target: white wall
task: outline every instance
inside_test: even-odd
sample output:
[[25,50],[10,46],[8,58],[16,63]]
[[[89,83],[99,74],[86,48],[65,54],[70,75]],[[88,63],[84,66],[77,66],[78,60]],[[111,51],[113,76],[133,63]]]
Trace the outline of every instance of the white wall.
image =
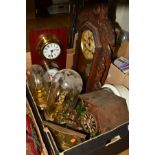
[[125,30],[129,32],[129,6],[123,5],[118,5],[116,9],[116,20],[119,24],[123,30]]

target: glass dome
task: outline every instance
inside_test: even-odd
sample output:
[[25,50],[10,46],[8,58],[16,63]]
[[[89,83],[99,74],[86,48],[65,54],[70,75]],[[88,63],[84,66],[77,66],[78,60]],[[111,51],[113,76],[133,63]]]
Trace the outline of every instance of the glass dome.
[[45,111],[45,118],[48,120],[50,120],[60,124],[65,123],[65,119],[67,119],[68,115],[67,115],[70,110],[70,109],[74,109],[78,98],[78,95],[81,93],[83,84],[81,76],[75,71],[71,69],[62,69],[56,73],[51,83],[50,94],[49,96],[47,109]]

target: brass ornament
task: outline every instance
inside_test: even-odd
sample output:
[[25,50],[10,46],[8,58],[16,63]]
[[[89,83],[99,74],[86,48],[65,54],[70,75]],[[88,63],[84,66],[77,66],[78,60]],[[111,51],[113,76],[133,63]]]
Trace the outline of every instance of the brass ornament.
[[82,133],[66,128],[65,128],[61,126],[47,121],[43,121],[44,126],[45,125],[49,128],[53,135],[58,146],[61,150],[65,150],[70,148],[85,141],[86,137],[86,135]]

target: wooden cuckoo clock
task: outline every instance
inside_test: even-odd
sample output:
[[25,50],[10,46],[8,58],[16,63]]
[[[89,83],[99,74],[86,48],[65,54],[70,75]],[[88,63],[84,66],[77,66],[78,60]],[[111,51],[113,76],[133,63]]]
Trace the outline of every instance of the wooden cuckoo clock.
[[107,76],[108,71],[110,66],[112,53],[112,49],[114,48],[115,42],[115,35],[114,30],[112,26],[112,24],[108,17],[108,9],[106,5],[104,4],[96,4],[96,5],[86,8],[79,14],[78,19],[78,23],[77,28],[78,32],[78,36],[76,49],[75,58],[74,68],[82,77],[84,84],[83,92],[87,92],[95,90],[100,89],[104,82]]

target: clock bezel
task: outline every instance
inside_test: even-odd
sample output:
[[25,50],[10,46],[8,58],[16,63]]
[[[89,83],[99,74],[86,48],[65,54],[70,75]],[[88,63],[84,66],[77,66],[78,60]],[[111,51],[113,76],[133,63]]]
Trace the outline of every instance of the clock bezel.
[[[41,34],[38,38],[38,41],[36,42],[38,42],[36,47],[39,54],[40,56],[41,54],[41,57],[47,61],[52,61],[58,58],[62,53],[62,45],[59,39],[54,35],[52,35],[48,33],[43,33],[45,34]],[[43,52],[44,48],[49,44],[52,44],[50,43],[55,43],[59,45],[60,49],[60,53],[56,58],[50,59],[49,59],[46,57],[45,56]]]
[[86,30],[90,30],[93,34],[95,45],[95,50],[97,48],[101,48],[102,46],[101,41],[98,36],[99,36],[99,34],[98,30],[97,25],[95,25],[88,21],[87,21],[79,28],[78,32],[79,30],[79,34],[78,35],[80,39],[82,37],[82,33]]

